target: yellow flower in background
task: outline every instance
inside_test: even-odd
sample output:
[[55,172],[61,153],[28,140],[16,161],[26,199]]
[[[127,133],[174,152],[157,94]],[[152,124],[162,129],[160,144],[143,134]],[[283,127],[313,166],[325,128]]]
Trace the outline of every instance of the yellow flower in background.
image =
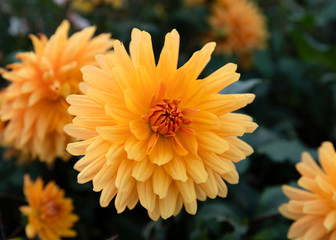
[[94,56],[100,53],[104,53],[112,47],[112,41],[109,34],[102,34],[96,37],[92,37],[95,31],[95,27],[90,27],[74,34],[68,39],[68,31],[70,26],[68,21],[63,21],[53,36],[48,40],[46,36],[42,35],[37,36],[33,35],[30,36],[34,46],[34,52],[22,52],[17,54],[17,58],[21,61],[7,66],[11,71],[2,71],[2,76],[11,83],[5,90],[4,99],[1,110],[1,121],[7,123],[3,132],[3,144],[10,146],[44,162],[52,163],[56,157],[66,159],[70,156],[65,150],[66,145],[70,140],[70,136],[64,133],[63,127],[72,120],[72,116],[67,112],[68,104],[64,99],[71,93],[79,93],[78,84],[82,79],[80,68],[87,64],[95,64]]
[[37,234],[40,240],[59,240],[63,237],[75,237],[77,232],[71,229],[76,221],[79,219],[77,215],[72,213],[73,211],[73,206],[72,199],[64,197],[64,190],[60,189],[52,180],[45,187],[42,179],[38,178],[34,183],[27,174],[24,177],[24,193],[27,199],[29,205],[20,207],[20,211],[26,216],[28,217],[28,222],[26,226],[26,234],[28,238],[35,238]]
[[83,183],[93,180],[94,191],[101,191],[100,204],[105,208],[116,195],[115,206],[119,214],[127,208],[133,209],[139,200],[153,220],[157,220],[160,216],[165,219],[180,212],[183,204],[188,213],[195,214],[197,209],[197,199],[203,201],[207,198],[226,197],[227,191],[226,181],[233,184],[238,183],[239,177],[234,164],[252,153],[253,149],[237,137],[247,132],[253,132],[257,126],[248,115],[231,112],[241,108],[254,100],[254,94],[219,95],[219,91],[239,79],[235,64],[228,64],[202,80],[196,80],[207,64],[215,47],[215,43],[210,43],[194,54],[185,65],[177,69],[179,49],[179,34],[174,30],[166,35],[165,43],[157,65],[155,61],[152,47],[151,36],[146,32],[134,28],[130,45],[130,58],[121,42],[115,40],[113,54],[96,56],[99,67],[89,66],[82,68],[84,82],[80,86],[85,95],[71,95],[66,99],[70,104],[69,112],[76,116],[72,123],[65,127],[66,132],[82,141],[68,144],[67,150],[75,156],[86,155],[75,164],[74,168],[79,171],[78,182]]
[[102,4],[107,4],[116,9],[118,9],[122,8],[122,7],[125,2],[125,0],[71,0],[73,8],[80,11],[88,13],[92,11],[98,6]]
[[291,226],[287,235],[289,239],[310,239],[314,240],[325,239],[336,239],[336,154],[332,143],[324,141],[318,151],[319,159],[321,166],[321,168],[308,153],[304,152],[302,155],[302,160],[295,166],[302,176],[298,181],[298,185],[304,189],[301,189],[289,186],[283,186],[283,191],[290,200],[289,202],[280,206],[279,209],[280,213],[284,216],[295,221]]
[[246,0],[215,0],[212,6],[212,12],[209,21],[211,31],[206,40],[216,41],[217,43],[216,53],[228,55],[235,54],[242,55],[251,53],[255,50],[264,48],[268,38],[268,34],[266,26],[266,20],[256,5],[252,1]]

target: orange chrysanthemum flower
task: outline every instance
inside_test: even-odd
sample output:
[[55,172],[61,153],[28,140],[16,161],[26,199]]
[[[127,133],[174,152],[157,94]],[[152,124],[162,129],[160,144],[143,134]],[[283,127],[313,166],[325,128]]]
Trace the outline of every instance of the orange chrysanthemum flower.
[[216,53],[231,55],[232,54],[244,55],[254,51],[254,50],[264,48],[268,37],[268,34],[266,28],[265,18],[257,7],[252,1],[246,0],[216,0],[212,6],[212,13],[209,22],[212,29],[206,40],[210,39],[217,42],[218,45],[216,49]]
[[72,199],[68,198],[64,198],[64,191],[57,186],[53,181],[50,182],[44,187],[43,179],[39,178],[33,183],[28,175],[25,175],[24,180],[24,193],[28,201],[29,205],[20,207],[20,211],[26,216],[28,217],[28,223],[26,226],[26,233],[29,238],[35,238],[37,234],[41,240],[59,240],[63,237],[72,237],[76,236],[76,232],[71,229],[76,221],[78,220],[78,216],[72,213],[73,211],[73,206]]
[[4,94],[4,100],[1,111],[1,120],[7,123],[3,135],[3,144],[12,146],[26,154],[30,154],[33,158],[37,157],[41,160],[50,164],[57,157],[65,159],[69,156],[65,149],[67,143],[70,142],[70,137],[64,133],[63,127],[72,120],[72,116],[67,112],[68,105],[65,99],[70,93],[79,93],[78,84],[82,79],[80,68],[87,64],[95,64],[94,56],[100,53],[104,53],[112,47],[112,41],[109,34],[103,34],[92,38],[96,27],[89,27],[75,34],[68,38],[68,31],[70,26],[68,21],[64,21],[59,27],[54,35],[48,40],[43,34],[38,37],[30,35],[36,52],[25,52],[17,54],[17,58],[22,62],[12,64],[7,66],[12,71],[7,71],[1,75],[11,83],[7,88]]
[[253,132],[257,126],[249,116],[232,112],[252,102],[254,98],[254,94],[242,94],[224,95],[216,94],[224,87],[238,80],[240,75],[235,72],[237,66],[229,63],[203,80],[196,80],[208,62],[216,44],[211,42],[194,54],[185,65],[177,69],[179,45],[179,34],[174,30],[167,35],[157,66],[155,62],[150,35],[146,32],[134,28],[130,45],[130,58],[121,42],[114,41],[114,55],[100,55],[97,59],[99,67],[87,66],[82,69],[84,82],[80,85],[85,95],[71,95],[66,99],[70,104],[69,112],[77,117],[64,129],[71,135],[82,141],[69,144],[67,150],[74,155],[86,155],[75,164],[75,169],[79,171],[78,182],[83,183],[93,180],[94,191],[102,191],[100,201],[101,206],[106,207],[115,195],[115,207],[120,214],[127,207],[131,210],[138,201],[147,209],[150,217],[156,221],[159,217],[167,218],[178,213],[184,205],[189,214],[195,214],[197,209],[197,199],[204,200],[208,197],[213,198],[217,196],[226,197],[227,189],[223,179],[231,183],[238,183],[238,174],[233,163],[241,160],[252,153],[254,149],[236,137],[248,132]]
[[314,240],[331,239],[336,239],[336,200],[335,196],[336,190],[336,152],[331,142],[323,142],[318,152],[321,168],[308,153],[304,152],[302,155],[302,161],[295,166],[302,176],[298,181],[298,185],[304,189],[300,189],[289,186],[283,186],[283,190],[285,194],[290,200],[289,202],[280,206],[279,209],[280,213],[284,216],[295,221],[290,228],[287,236],[291,239],[310,239]]

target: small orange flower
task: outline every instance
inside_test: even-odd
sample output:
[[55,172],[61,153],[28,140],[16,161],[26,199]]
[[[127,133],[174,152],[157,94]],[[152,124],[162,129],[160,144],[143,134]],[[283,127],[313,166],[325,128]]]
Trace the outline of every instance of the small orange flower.
[[77,10],[88,13],[92,11],[99,5],[104,4],[108,4],[112,6],[112,7],[116,9],[120,9],[125,3],[125,0],[71,0],[73,8]]
[[55,33],[49,40],[43,35],[36,36],[30,35],[34,46],[35,52],[26,52],[18,53],[17,57],[21,62],[12,64],[7,66],[11,71],[2,72],[2,76],[11,83],[6,89],[4,95],[4,101],[1,107],[1,121],[6,123],[3,135],[3,144],[10,146],[44,162],[51,164],[57,156],[66,160],[69,156],[65,150],[66,144],[70,141],[70,137],[64,133],[63,127],[72,120],[72,116],[67,112],[68,105],[65,99],[70,93],[79,93],[78,84],[82,79],[80,68],[87,64],[95,64],[94,55],[105,52],[112,47],[112,41],[109,34],[103,34],[92,38],[96,27],[89,27],[75,34],[68,38],[68,31],[70,26],[68,21],[63,21]]
[[155,61],[150,34],[134,28],[130,45],[131,58],[127,53],[122,43],[114,41],[114,54],[96,56],[99,67],[87,66],[82,69],[84,82],[80,85],[84,95],[71,95],[66,99],[70,103],[69,112],[76,116],[71,123],[64,128],[67,132],[81,141],[69,144],[67,150],[74,155],[85,155],[75,165],[75,169],[79,171],[78,182],[83,183],[93,180],[94,191],[102,191],[100,201],[101,206],[106,207],[116,195],[115,205],[118,212],[134,208],[138,201],[147,209],[150,217],[156,221],[159,217],[166,218],[179,213],[183,205],[188,213],[195,214],[197,209],[197,199],[203,201],[207,198],[226,197],[227,189],[225,181],[237,184],[239,177],[234,164],[252,153],[253,149],[237,137],[255,130],[257,126],[248,115],[232,112],[245,106],[253,101],[254,94],[241,94],[223,95],[217,94],[221,89],[238,80],[240,75],[236,71],[236,64],[227,64],[203,80],[196,80],[208,62],[216,44],[211,42],[194,54],[186,64],[177,69],[179,50],[179,34],[174,30],[167,34],[164,46],[157,65]]
[[24,175],[24,193],[28,201],[29,205],[20,207],[20,211],[26,216],[28,217],[28,223],[26,226],[26,233],[29,238],[35,238],[37,234],[41,240],[59,240],[63,237],[76,237],[76,232],[70,228],[72,228],[75,222],[79,219],[77,215],[72,213],[73,211],[73,206],[72,199],[68,198],[64,198],[64,190],[60,189],[53,181],[50,182],[44,187],[43,179],[39,178],[33,183],[28,175]]
[[211,27],[211,31],[209,35],[206,39],[218,42],[217,43],[217,47],[215,51],[217,53],[229,55],[234,54],[240,55],[248,54],[256,49],[260,49],[265,47],[268,35],[266,28],[265,18],[257,7],[252,1],[246,0],[215,0],[212,6],[212,13],[209,22]]
[[302,160],[295,166],[302,176],[298,181],[298,185],[304,189],[301,189],[289,186],[283,186],[283,191],[290,200],[289,202],[280,206],[279,209],[280,213],[284,216],[295,221],[291,226],[287,235],[289,239],[310,239],[315,240],[332,239],[336,239],[336,155],[335,150],[331,142],[323,142],[318,151],[321,168],[308,153],[304,152],[302,155]]

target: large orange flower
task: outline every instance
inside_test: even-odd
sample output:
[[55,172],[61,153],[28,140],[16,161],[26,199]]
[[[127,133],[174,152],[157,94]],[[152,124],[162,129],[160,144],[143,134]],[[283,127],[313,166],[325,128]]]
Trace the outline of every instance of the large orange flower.
[[38,178],[34,183],[27,174],[24,178],[24,193],[28,201],[29,205],[20,207],[20,211],[25,215],[28,216],[28,223],[26,226],[26,233],[29,238],[35,238],[37,234],[41,240],[59,240],[63,237],[72,237],[76,236],[76,232],[71,229],[76,221],[78,220],[78,216],[72,213],[73,211],[73,206],[72,199],[68,198],[64,198],[64,191],[59,188],[53,181],[48,183],[45,187],[41,178]]
[[17,58],[22,62],[12,64],[7,66],[12,71],[6,71],[1,75],[11,83],[7,88],[4,94],[4,100],[1,111],[1,121],[6,122],[6,124],[3,135],[3,144],[13,146],[26,154],[30,154],[33,158],[38,157],[41,161],[52,163],[57,156],[66,159],[68,155],[65,150],[66,144],[70,141],[70,137],[64,133],[63,127],[72,120],[72,116],[67,112],[68,105],[65,99],[70,93],[75,93],[79,92],[78,85],[82,78],[80,68],[87,64],[95,64],[94,58],[95,54],[104,53],[112,46],[112,41],[109,34],[103,34],[92,38],[96,27],[89,27],[75,34],[68,38],[68,31],[70,26],[68,21],[64,21],[59,27],[56,32],[49,40],[43,35],[39,35],[39,38],[33,35],[30,36],[34,46],[35,52],[24,52],[17,54]]
[[69,112],[76,116],[72,123],[65,127],[67,132],[81,141],[69,144],[67,150],[74,155],[86,155],[75,164],[75,169],[79,171],[78,182],[83,183],[93,180],[94,191],[102,191],[100,201],[101,206],[106,207],[115,195],[115,207],[120,214],[127,207],[132,209],[138,201],[147,209],[150,217],[156,221],[159,217],[167,218],[178,213],[184,205],[187,212],[195,215],[197,208],[197,199],[204,200],[208,197],[213,198],[217,196],[226,197],[227,187],[223,180],[233,183],[238,183],[238,174],[233,163],[242,160],[254,150],[238,138],[246,132],[253,132],[257,126],[249,116],[232,112],[253,101],[254,94],[221,95],[217,93],[223,88],[239,79],[239,74],[235,72],[237,66],[229,63],[205,79],[197,80],[199,75],[208,62],[216,44],[211,42],[194,54],[185,65],[177,69],[179,45],[179,35],[175,30],[167,34],[164,46],[157,65],[155,63],[150,34],[134,28],[130,45],[130,58],[121,42],[114,41],[114,55],[100,55],[97,59],[99,67],[87,66],[82,69],[84,82],[80,85],[85,95],[71,95],[66,99],[70,104]]
[[331,142],[324,142],[318,150],[321,167],[314,161],[310,155],[306,152],[302,154],[302,161],[295,166],[302,176],[298,181],[298,185],[304,189],[301,189],[289,186],[284,186],[283,190],[285,194],[290,200],[289,202],[280,206],[279,211],[284,216],[295,221],[290,228],[287,236],[291,239],[310,239],[314,240],[331,239],[336,239],[336,152]]
[[211,28],[211,32],[207,38],[217,42],[218,45],[215,51],[218,53],[230,55],[233,54],[243,55],[248,54],[253,51],[265,47],[266,42],[268,35],[266,27],[265,18],[257,7],[252,1],[246,0],[215,0],[212,6],[212,13],[209,21]]

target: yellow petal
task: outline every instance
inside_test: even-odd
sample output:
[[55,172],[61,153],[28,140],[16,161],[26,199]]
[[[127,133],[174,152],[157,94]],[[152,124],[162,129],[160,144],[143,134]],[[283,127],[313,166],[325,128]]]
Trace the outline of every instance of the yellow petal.
[[189,157],[185,160],[188,175],[191,177],[196,184],[205,183],[208,179],[208,174],[206,170],[202,160],[198,158],[194,157]]
[[[134,189],[129,190],[131,191],[121,192],[118,191],[118,192],[116,196],[115,202],[115,206],[117,210],[118,213],[120,213],[124,211],[126,207],[132,199],[132,193],[136,190]],[[135,181],[132,181],[131,183],[133,186],[132,185],[133,189],[135,185]]]
[[228,143],[220,137],[215,133],[210,131],[206,131],[208,132],[198,132],[197,136],[199,147],[207,151],[209,151],[220,154],[224,153],[229,147]]
[[126,159],[125,159],[123,160],[122,160],[118,168],[117,174],[115,182],[116,187],[118,188],[118,192],[126,192],[129,190],[129,186],[132,181],[134,180],[131,175],[132,174],[133,166],[132,162],[130,160]]
[[80,140],[83,140],[92,138],[96,136],[97,136],[97,132],[87,129],[77,126],[73,124],[69,124],[64,127],[64,131],[71,136],[72,136]]
[[[160,215],[159,204],[156,204],[154,208],[150,211],[148,211],[148,213],[149,217],[154,221],[157,221],[160,217]],[[156,198],[156,202],[159,202],[159,200],[157,196]]]
[[177,68],[178,59],[179,45],[179,36],[178,32],[174,29],[172,32],[168,33],[165,37],[165,41],[159,60],[157,67],[159,72],[162,77],[169,77]]
[[332,210],[334,211],[330,211],[326,216],[323,222],[324,227],[329,231],[333,229],[334,229],[334,228],[336,224],[336,210]]
[[164,219],[166,219],[170,217],[174,214],[176,207],[177,200],[178,196],[178,191],[177,187],[173,184],[172,183],[165,198],[161,199],[159,199],[159,208],[161,216]]
[[122,144],[111,144],[105,156],[106,156],[107,161],[107,165],[113,164],[116,161],[121,160],[127,157],[124,150],[122,146]]
[[283,191],[287,197],[293,200],[304,200],[302,201],[311,200],[313,199],[317,196],[307,191],[296,188],[286,185],[285,185],[281,187]]
[[301,217],[305,215],[299,213],[295,213],[288,209],[288,204],[282,204],[278,209],[279,211],[284,217],[294,220],[301,218]]
[[151,131],[149,126],[150,125],[146,123],[141,119],[137,120],[134,120],[130,122],[130,128],[131,132],[135,135],[137,139],[142,140],[146,139],[149,135]]
[[239,74],[235,72],[237,69],[237,65],[232,63],[228,63],[204,79],[203,78],[204,84],[208,92],[218,93],[220,91],[234,82],[238,81],[240,74]]
[[196,198],[201,201],[205,201],[207,197],[206,193],[205,193],[199,185],[195,184],[195,186]]
[[118,190],[115,185],[116,184],[112,183],[111,184],[103,188],[100,198],[99,202],[101,207],[107,207],[110,202],[116,194],[117,194]]
[[153,172],[155,168],[155,165],[151,163],[148,159],[149,158],[146,158],[141,161],[134,163],[134,167],[132,172],[132,176],[138,181],[144,182],[149,178],[151,177]]
[[316,239],[320,239],[324,237],[327,233],[326,229],[318,222],[316,223],[315,223],[311,226],[310,227],[307,232],[306,232],[304,236],[304,240]]
[[179,181],[175,181],[175,183],[177,186],[179,190],[179,192],[183,199],[184,203],[190,203],[196,200],[196,195],[193,181],[190,179],[189,179],[185,182]]
[[326,200],[322,199],[318,199],[316,200],[312,200],[304,202],[303,213],[315,215],[313,214],[325,214],[331,210],[331,208]]
[[120,41],[116,40],[113,43],[114,51],[116,55],[117,56],[121,66],[128,72],[130,73],[133,72],[134,68],[130,58],[126,51],[124,46]]
[[109,103],[108,102],[105,106],[105,109],[106,115],[110,117],[113,121],[113,122],[118,123],[128,124],[131,120],[132,119],[134,118],[132,113],[128,111],[124,105],[113,105]]
[[89,140],[80,141],[80,142],[69,143],[67,146],[66,150],[73,155],[76,156],[84,155],[85,153],[86,148],[94,141],[93,139],[89,139]]
[[164,165],[163,165],[167,173],[175,180],[179,180],[184,182],[188,179],[186,171],[186,165],[184,159],[175,155],[171,161]]
[[222,178],[231,184],[237,184],[239,181],[239,175],[236,170],[237,169],[234,169],[220,176],[224,177]]
[[184,202],[185,210],[190,214],[195,215],[197,210],[197,202],[198,201],[194,200],[193,201],[188,203]]
[[136,206],[139,200],[138,195],[136,192],[137,191],[132,191],[132,193],[130,197],[128,198],[130,198],[128,204],[127,203],[127,208],[131,210]]
[[145,208],[150,212],[153,211],[156,205],[156,196],[153,191],[153,187],[151,178],[150,177],[147,181],[143,182],[138,181],[136,186],[139,198],[141,205]]
[[207,167],[211,169],[215,172],[220,173],[218,174],[222,175],[233,170],[235,168],[234,165],[231,160],[229,160],[216,154],[212,152],[205,152],[199,155],[201,156],[201,157]]
[[144,31],[140,31],[137,29],[133,29],[132,34],[132,40],[130,44],[130,49],[131,57],[132,61],[135,66],[139,65],[144,66],[149,70],[152,71],[155,69],[155,60],[152,46],[151,35]]
[[211,169],[207,169],[208,175],[207,181],[204,183],[199,184],[199,185],[209,198],[213,199],[217,196],[218,192],[217,180],[216,179],[212,170]]
[[27,237],[31,238],[35,238],[37,233],[37,229],[31,224],[27,224],[25,229],[27,236]]
[[127,153],[127,157],[136,161],[140,161],[144,159],[147,156],[146,151],[147,145],[147,141],[141,141],[136,138],[137,137],[132,136],[128,138],[124,146],[124,148]]
[[194,53],[187,63],[184,64],[179,70],[179,72],[185,72],[185,78],[189,80],[187,81],[192,81],[196,80],[199,75],[210,60],[211,56],[216,44],[213,42],[211,43],[207,43],[201,50]]
[[83,74],[83,80],[89,84],[90,86],[104,91],[115,92],[115,84],[116,84],[113,80],[109,72],[103,70],[97,67],[90,65],[88,65],[81,68],[81,70]]
[[171,141],[173,144],[174,149],[177,154],[181,156],[185,156],[189,153],[188,152],[179,138],[179,135],[177,135],[173,137],[172,136]]
[[214,172],[214,174],[218,188],[218,196],[223,197],[221,198],[225,198],[227,195],[228,190],[226,185],[224,181],[223,180],[220,175],[219,175]]
[[115,185],[116,176],[118,171],[119,165],[120,167],[121,160],[117,161],[116,161],[109,165],[108,166],[105,164],[98,173],[94,176],[93,181],[93,190],[95,191],[99,191],[104,188],[105,188],[106,185]]
[[98,172],[102,167],[106,161],[106,159],[105,156],[96,159],[88,165],[77,175],[78,183],[85,183],[93,179],[93,178]]
[[170,140],[169,139],[165,137],[159,136],[157,142],[149,155],[149,159],[154,163],[160,166],[165,164],[169,162],[172,159],[173,155],[173,151],[171,145],[172,145]]
[[292,238],[300,237],[304,235],[305,233],[309,228],[316,220],[316,217],[311,215],[307,215],[299,219],[293,223],[290,227],[288,232],[287,237],[291,239]]
[[125,104],[126,104],[127,109],[133,113],[141,116],[147,113],[148,109],[148,104],[144,101],[142,101],[142,97],[140,93],[139,92],[132,89],[128,89],[124,91]]
[[97,127],[96,130],[100,135],[103,139],[107,140],[114,143],[124,143],[130,136],[129,126],[126,126],[117,125],[113,126],[105,126]]
[[166,173],[163,167],[157,167],[154,172],[152,176],[153,188],[154,193],[158,195],[160,199],[166,198],[167,196],[168,190],[172,181],[171,177]]

